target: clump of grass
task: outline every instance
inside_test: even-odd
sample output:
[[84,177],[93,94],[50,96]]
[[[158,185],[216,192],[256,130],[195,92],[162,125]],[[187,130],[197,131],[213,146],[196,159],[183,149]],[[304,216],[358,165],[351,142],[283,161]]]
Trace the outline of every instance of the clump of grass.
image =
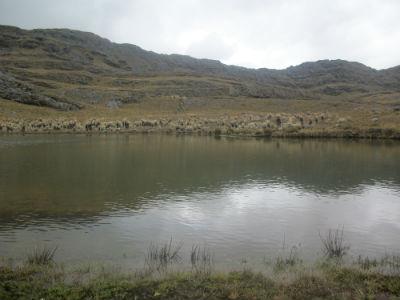
[[30,253],[27,256],[27,263],[31,265],[49,265],[53,263],[54,263],[54,257],[58,247],[46,247],[46,246],[42,248],[37,247]]
[[272,266],[275,272],[282,271],[289,267],[293,267],[303,262],[299,254],[299,249],[301,248],[301,244],[291,246],[289,252],[288,250],[289,248],[287,247],[285,234],[284,233],[283,238],[282,247],[280,253],[272,259],[268,259],[268,261],[264,256],[264,263],[268,266]]
[[190,261],[192,268],[196,273],[209,274],[210,274],[212,270],[213,260],[213,256],[209,249],[205,247],[202,247],[198,245],[193,245],[190,254]]
[[392,254],[387,254],[381,259],[380,263],[382,267],[384,267],[388,268],[388,271],[393,274],[400,274],[400,255]]
[[302,263],[302,261],[299,256],[298,252],[298,248],[297,246],[292,246],[288,255],[280,255],[275,259],[274,266],[274,270],[277,271],[282,270],[288,267],[293,267],[298,264]]
[[355,263],[355,264],[359,266],[364,270],[369,270],[375,268],[379,268],[381,272],[385,273],[396,274],[400,274],[400,255],[394,254],[386,254],[382,257],[378,259],[374,258],[364,257],[360,255]]
[[345,256],[350,248],[350,246],[345,243],[344,240],[344,229],[342,226],[342,229],[338,229],[334,230],[329,229],[328,233],[326,237],[322,237],[320,233],[319,235],[323,244],[323,249],[322,249],[325,255],[329,258],[341,259],[344,255]]
[[154,244],[150,244],[145,258],[145,262],[150,270],[155,270],[159,271],[164,270],[172,263],[177,262],[181,260],[180,251],[182,247],[182,243],[174,244],[172,238],[171,238],[169,242],[163,245],[159,246]]
[[357,259],[356,264],[362,268],[364,270],[369,270],[369,269],[377,267],[380,263],[378,260],[374,258],[372,259],[368,257],[364,257],[360,255],[359,255]]

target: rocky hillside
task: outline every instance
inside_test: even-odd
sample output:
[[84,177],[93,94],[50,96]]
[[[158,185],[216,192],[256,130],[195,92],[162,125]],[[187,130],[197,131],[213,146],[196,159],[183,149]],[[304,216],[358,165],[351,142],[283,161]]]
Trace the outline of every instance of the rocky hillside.
[[180,99],[194,101],[202,99],[272,98],[277,99],[307,99],[344,98],[400,91],[400,67],[379,71],[358,63],[339,60],[328,60],[309,62],[282,70],[254,69],[225,65],[218,61],[205,59],[197,59],[182,55],[164,55],[144,50],[137,46],[128,44],[117,44],[91,33],[62,29],[26,30],[8,26],[0,26],[0,98],[33,105],[44,106],[62,110],[79,110],[88,105],[103,105],[113,108],[129,103],[143,102],[153,98]]

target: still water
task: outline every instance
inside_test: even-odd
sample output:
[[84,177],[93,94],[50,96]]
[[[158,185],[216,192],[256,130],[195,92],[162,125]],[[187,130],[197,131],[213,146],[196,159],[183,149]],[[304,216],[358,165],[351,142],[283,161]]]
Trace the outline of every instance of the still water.
[[388,253],[400,252],[400,144],[395,142],[346,141],[336,140],[281,140],[231,139],[225,138],[130,135],[77,136],[71,135],[39,135],[35,136],[0,136],[0,256],[21,259],[36,246],[58,246],[56,260],[72,262],[89,261],[115,262],[132,265],[141,264],[150,243],[164,243],[172,237],[175,242],[183,242],[182,251],[187,251],[195,244],[204,245],[212,250],[215,262],[230,265],[245,261],[256,264],[262,259],[280,251],[283,245],[297,245],[301,256],[306,259],[321,254],[320,234],[324,235],[328,229],[344,228],[345,239],[351,246],[350,255],[362,255],[378,256]]

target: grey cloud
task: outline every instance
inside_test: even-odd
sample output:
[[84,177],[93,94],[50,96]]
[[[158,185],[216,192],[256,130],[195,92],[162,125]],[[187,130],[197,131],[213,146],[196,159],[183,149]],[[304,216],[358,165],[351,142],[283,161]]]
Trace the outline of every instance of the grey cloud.
[[188,54],[197,58],[206,58],[211,59],[222,60],[229,59],[233,55],[234,51],[233,47],[230,46],[222,37],[215,33],[211,33],[204,38],[199,40],[197,40],[190,44],[186,52]]

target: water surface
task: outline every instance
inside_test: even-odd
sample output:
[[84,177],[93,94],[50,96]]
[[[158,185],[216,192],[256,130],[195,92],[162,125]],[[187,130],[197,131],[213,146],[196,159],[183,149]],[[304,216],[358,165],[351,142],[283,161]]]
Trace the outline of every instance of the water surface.
[[300,254],[307,259],[321,253],[321,244],[319,233],[324,234],[330,229],[344,226],[345,236],[351,247],[351,255],[361,254],[375,256],[400,251],[400,144],[395,142],[320,140],[231,139],[227,138],[130,135],[76,136],[71,135],[37,135],[33,136],[0,136],[0,256],[23,258],[27,251],[38,245],[58,245],[57,259],[67,261],[107,261],[133,265],[141,264],[149,243],[164,243],[172,237],[177,242],[182,241],[185,252],[195,244],[207,245],[212,250],[216,261],[228,265],[233,265],[245,259],[256,264],[262,259],[280,251],[283,245],[300,245]]

